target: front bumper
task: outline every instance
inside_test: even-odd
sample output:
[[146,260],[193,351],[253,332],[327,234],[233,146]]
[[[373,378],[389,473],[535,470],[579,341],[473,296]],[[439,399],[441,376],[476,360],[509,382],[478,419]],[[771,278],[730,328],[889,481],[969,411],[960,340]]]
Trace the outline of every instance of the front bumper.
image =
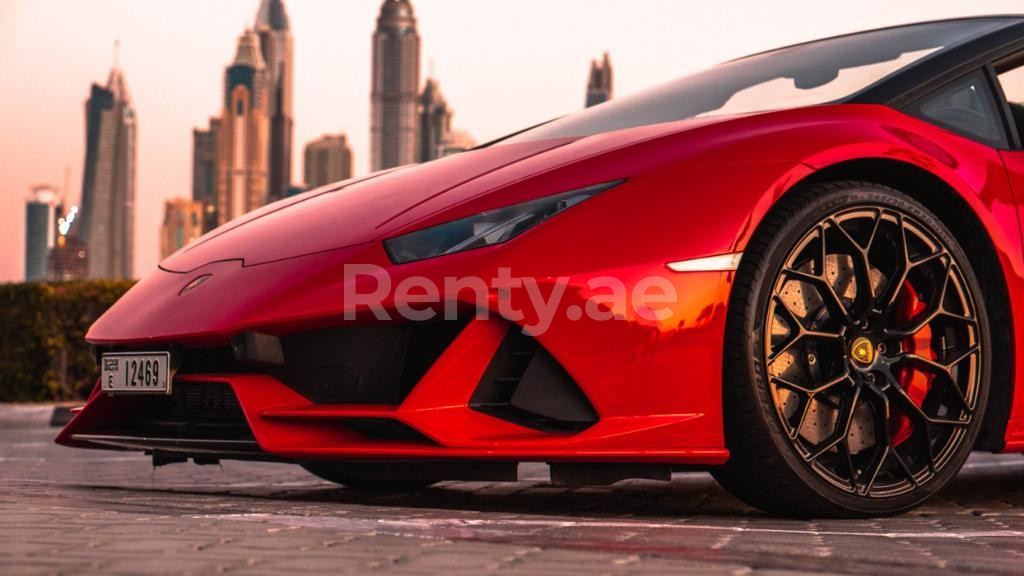
[[[59,444],[87,448],[141,450],[161,455],[209,460],[223,458],[295,461],[386,459],[630,462],[712,465],[723,463],[728,454],[720,442],[720,414],[713,412],[659,410],[696,391],[701,380],[670,379],[671,384],[648,383],[642,395],[648,402],[616,405],[614,399],[633,383],[596,381],[586,367],[568,363],[561,372],[568,383],[558,384],[549,370],[520,369],[517,383],[499,368],[505,355],[523,354],[507,347],[510,340],[524,340],[518,327],[501,319],[470,319],[409,390],[401,392],[391,403],[372,403],[383,397],[353,389],[349,398],[326,397],[267,373],[188,373],[175,376],[172,397],[109,396],[97,390],[57,439]],[[535,357],[558,363],[543,344],[537,345]],[[661,352],[642,354],[655,366],[664,366]],[[706,335],[719,332],[706,326],[698,330]],[[506,394],[493,390],[503,380]],[[535,373],[541,382],[528,383]],[[717,380],[709,387],[718,392]]]

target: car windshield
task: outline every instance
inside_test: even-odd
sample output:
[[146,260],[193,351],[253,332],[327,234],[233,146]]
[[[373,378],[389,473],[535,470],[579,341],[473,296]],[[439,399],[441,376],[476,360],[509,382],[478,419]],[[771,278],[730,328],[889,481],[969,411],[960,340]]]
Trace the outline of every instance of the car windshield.
[[1018,22],[1010,17],[945,21],[903,26],[848,35],[793,46],[734,60],[642,92],[559,118],[501,140],[501,144],[556,138],[584,136],[633,127],[714,115],[724,115],[792,108],[838,101],[854,94],[931,53],[987,32]]

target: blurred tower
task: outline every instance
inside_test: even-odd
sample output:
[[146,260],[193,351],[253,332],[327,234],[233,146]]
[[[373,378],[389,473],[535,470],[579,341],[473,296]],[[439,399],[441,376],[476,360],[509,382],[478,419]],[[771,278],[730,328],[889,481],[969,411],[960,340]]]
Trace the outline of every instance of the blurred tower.
[[265,204],[268,200],[269,102],[266,72],[257,35],[247,29],[239,38],[235,60],[225,71],[223,108],[219,130],[217,216],[218,224],[223,224]]
[[587,89],[586,102],[586,107],[591,107],[604,102],[611,100],[613,96],[613,73],[609,53],[605,52],[601,61],[593,60],[591,64]]
[[94,83],[86,107],[86,142],[80,223],[80,238],[89,253],[88,278],[125,279],[133,277],[134,219],[134,208],[136,180],[136,137],[137,121],[122,72],[115,63],[105,87]]
[[54,247],[57,230],[56,223],[56,209],[57,195],[53,186],[40,185],[32,187],[32,193],[26,203],[25,238],[25,280],[29,282],[45,280],[47,275],[47,263],[50,250]]
[[438,82],[433,78],[428,78],[420,98],[420,151],[418,161],[425,162],[441,157],[450,138],[452,118],[453,114],[440,90]]
[[306,188],[311,189],[348,179],[352,177],[352,153],[344,133],[335,135],[325,135],[318,139],[306,144],[304,152],[304,174]]
[[417,102],[420,76],[420,39],[412,6],[409,0],[383,0],[373,40],[371,103],[371,170],[375,171],[416,162],[419,155],[417,143],[418,106]]
[[464,130],[453,130],[443,145],[441,155],[442,157],[467,151],[477,146],[477,142],[473,136]]
[[202,227],[204,234],[217,226],[218,186],[218,147],[220,127],[220,118],[210,118],[208,130],[193,129],[193,160],[192,183],[192,200],[203,205],[203,216]]
[[202,235],[203,205],[199,202],[179,197],[165,201],[164,220],[161,231],[161,259],[166,258],[189,243]]
[[55,246],[49,251],[47,266],[47,280],[52,281],[63,281],[82,280],[88,277],[88,261],[86,247],[80,242],[77,232],[79,227],[74,225],[78,222],[79,209],[77,205],[68,207],[62,202],[56,208],[56,239]]
[[291,183],[293,128],[293,41],[285,8],[282,0],[262,0],[256,17],[255,31],[259,37],[261,54],[266,67],[266,77],[269,98],[267,107],[270,120],[268,180],[268,194],[271,201],[284,198]]

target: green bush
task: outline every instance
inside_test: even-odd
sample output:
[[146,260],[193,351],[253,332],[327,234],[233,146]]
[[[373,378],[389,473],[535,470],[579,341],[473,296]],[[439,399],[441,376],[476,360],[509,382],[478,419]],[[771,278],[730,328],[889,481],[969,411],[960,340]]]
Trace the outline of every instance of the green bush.
[[90,391],[98,376],[98,369],[91,348],[83,338],[90,325],[133,285],[131,281],[78,281],[58,283],[0,284],[0,401],[28,401],[69,400],[83,397]]

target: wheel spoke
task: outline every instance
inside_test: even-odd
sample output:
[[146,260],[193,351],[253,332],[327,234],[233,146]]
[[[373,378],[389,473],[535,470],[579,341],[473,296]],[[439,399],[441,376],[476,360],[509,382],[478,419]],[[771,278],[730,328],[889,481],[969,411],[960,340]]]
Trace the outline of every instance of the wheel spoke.
[[871,286],[870,266],[867,249],[863,248],[835,219],[829,219],[830,227],[838,231],[848,249],[847,255],[852,259],[856,284],[856,289],[853,307],[850,316],[858,316],[868,311],[874,298]]
[[915,335],[926,326],[930,324],[938,317],[946,313],[944,305],[945,297],[948,288],[950,276],[952,275],[954,268],[950,259],[945,266],[945,272],[940,287],[927,305],[925,310],[917,315],[917,319],[912,319],[911,323],[905,327],[893,329],[889,328],[886,329],[886,335],[894,337],[907,337]]
[[913,421],[928,458],[927,462],[930,472],[934,473],[934,454],[931,443],[930,429],[931,425],[928,417],[906,393],[892,374],[887,371],[883,371],[888,385],[884,391],[892,393],[891,399],[897,404],[901,406],[905,414]]
[[844,395],[840,404],[839,411],[839,416],[836,421],[835,428],[832,434],[818,445],[815,450],[806,456],[805,460],[809,462],[815,461],[823,454],[836,447],[848,434],[853,421],[854,414],[860,398],[860,388],[854,388],[852,396]]
[[891,313],[892,309],[896,302],[902,287],[911,269],[911,265],[904,218],[902,214],[896,213],[897,225],[896,245],[899,261],[897,269],[892,272],[885,288],[879,296],[879,309],[887,318]]
[[872,384],[866,388],[875,398],[877,402],[867,402],[874,415],[876,453],[873,464],[867,476],[868,480],[863,490],[864,495],[869,495],[893,448],[890,424],[890,402],[884,393]]
[[918,486],[918,482],[903,458],[894,447],[890,454],[896,461],[906,478],[915,488]]
[[777,349],[772,351],[768,358],[769,365],[781,356],[793,348],[796,344],[808,339],[813,340],[842,341],[842,334],[838,332],[830,332],[818,330],[810,330],[804,327],[803,323],[796,314],[792,312],[782,298],[774,294],[773,299],[776,304],[776,310],[782,309],[784,313],[789,319],[791,326],[791,334]]
[[884,216],[884,210],[878,210],[874,221],[872,225],[872,229],[867,242],[864,248],[865,253],[870,253],[872,248],[883,218]]
[[924,256],[916,260],[911,261],[909,267],[911,269],[923,266],[937,260],[950,257],[948,251],[940,249],[932,254]]
[[896,364],[905,363],[910,363],[922,368],[929,370],[935,375],[947,376],[949,373],[949,368],[945,365],[933,360],[911,353],[901,354],[893,358],[892,363]]
[[815,401],[818,395],[833,388],[838,385],[845,382],[853,382],[848,372],[826,381],[813,388],[809,388],[804,385],[795,383],[790,380],[777,376],[770,377],[772,381],[776,386],[780,386],[800,395],[801,399],[800,416],[797,424],[788,434],[791,439],[795,440],[798,436],[804,425],[810,410],[811,403]]
[[813,390],[813,394],[819,394],[828,390],[842,383],[852,383],[852,378],[848,371],[825,382],[817,388]]
[[[897,402],[907,410],[915,417],[921,419],[924,424],[934,426],[965,426],[971,423],[971,419],[965,420],[952,420],[948,418],[934,418],[925,413],[923,409],[908,396],[903,388],[892,374],[887,372],[886,375],[892,379],[891,384],[886,390],[893,390],[893,395],[892,400]],[[965,407],[964,411],[971,415],[971,411]]]
[[810,274],[790,268],[783,269],[783,274],[792,279],[809,284],[817,291],[823,302],[833,316],[843,322],[849,322],[850,318],[849,313],[843,304],[831,283],[824,276]]
[[937,316],[937,318],[943,318],[968,325],[973,327],[977,327],[977,322],[974,318],[961,314],[952,313],[944,309]]
[[791,440],[795,440],[799,435],[803,427],[810,410],[811,403],[815,400],[812,394],[804,397],[802,401],[801,415],[796,426],[788,433]]
[[970,416],[973,412],[973,406],[960,387],[956,383],[952,372],[957,366],[980,351],[979,345],[973,345],[969,349],[950,361],[940,362],[925,358],[915,354],[902,354],[893,358],[893,364],[909,363],[932,372],[944,385],[953,390],[963,409]]
[[844,382],[851,382],[851,377],[847,371],[842,374],[812,387],[801,384],[798,384],[780,376],[772,376],[771,380],[778,385],[796,392],[809,396],[813,396],[826,391]]
[[847,436],[837,447],[843,462],[845,463],[849,474],[850,487],[853,492],[857,492],[857,487],[859,480],[859,474],[853,462],[853,456],[849,444],[849,440]]
[[881,453],[876,456],[876,461],[873,466],[868,477],[868,481],[863,489],[863,494],[869,495],[878,477],[889,457],[893,449],[888,445],[886,445],[881,448]]

